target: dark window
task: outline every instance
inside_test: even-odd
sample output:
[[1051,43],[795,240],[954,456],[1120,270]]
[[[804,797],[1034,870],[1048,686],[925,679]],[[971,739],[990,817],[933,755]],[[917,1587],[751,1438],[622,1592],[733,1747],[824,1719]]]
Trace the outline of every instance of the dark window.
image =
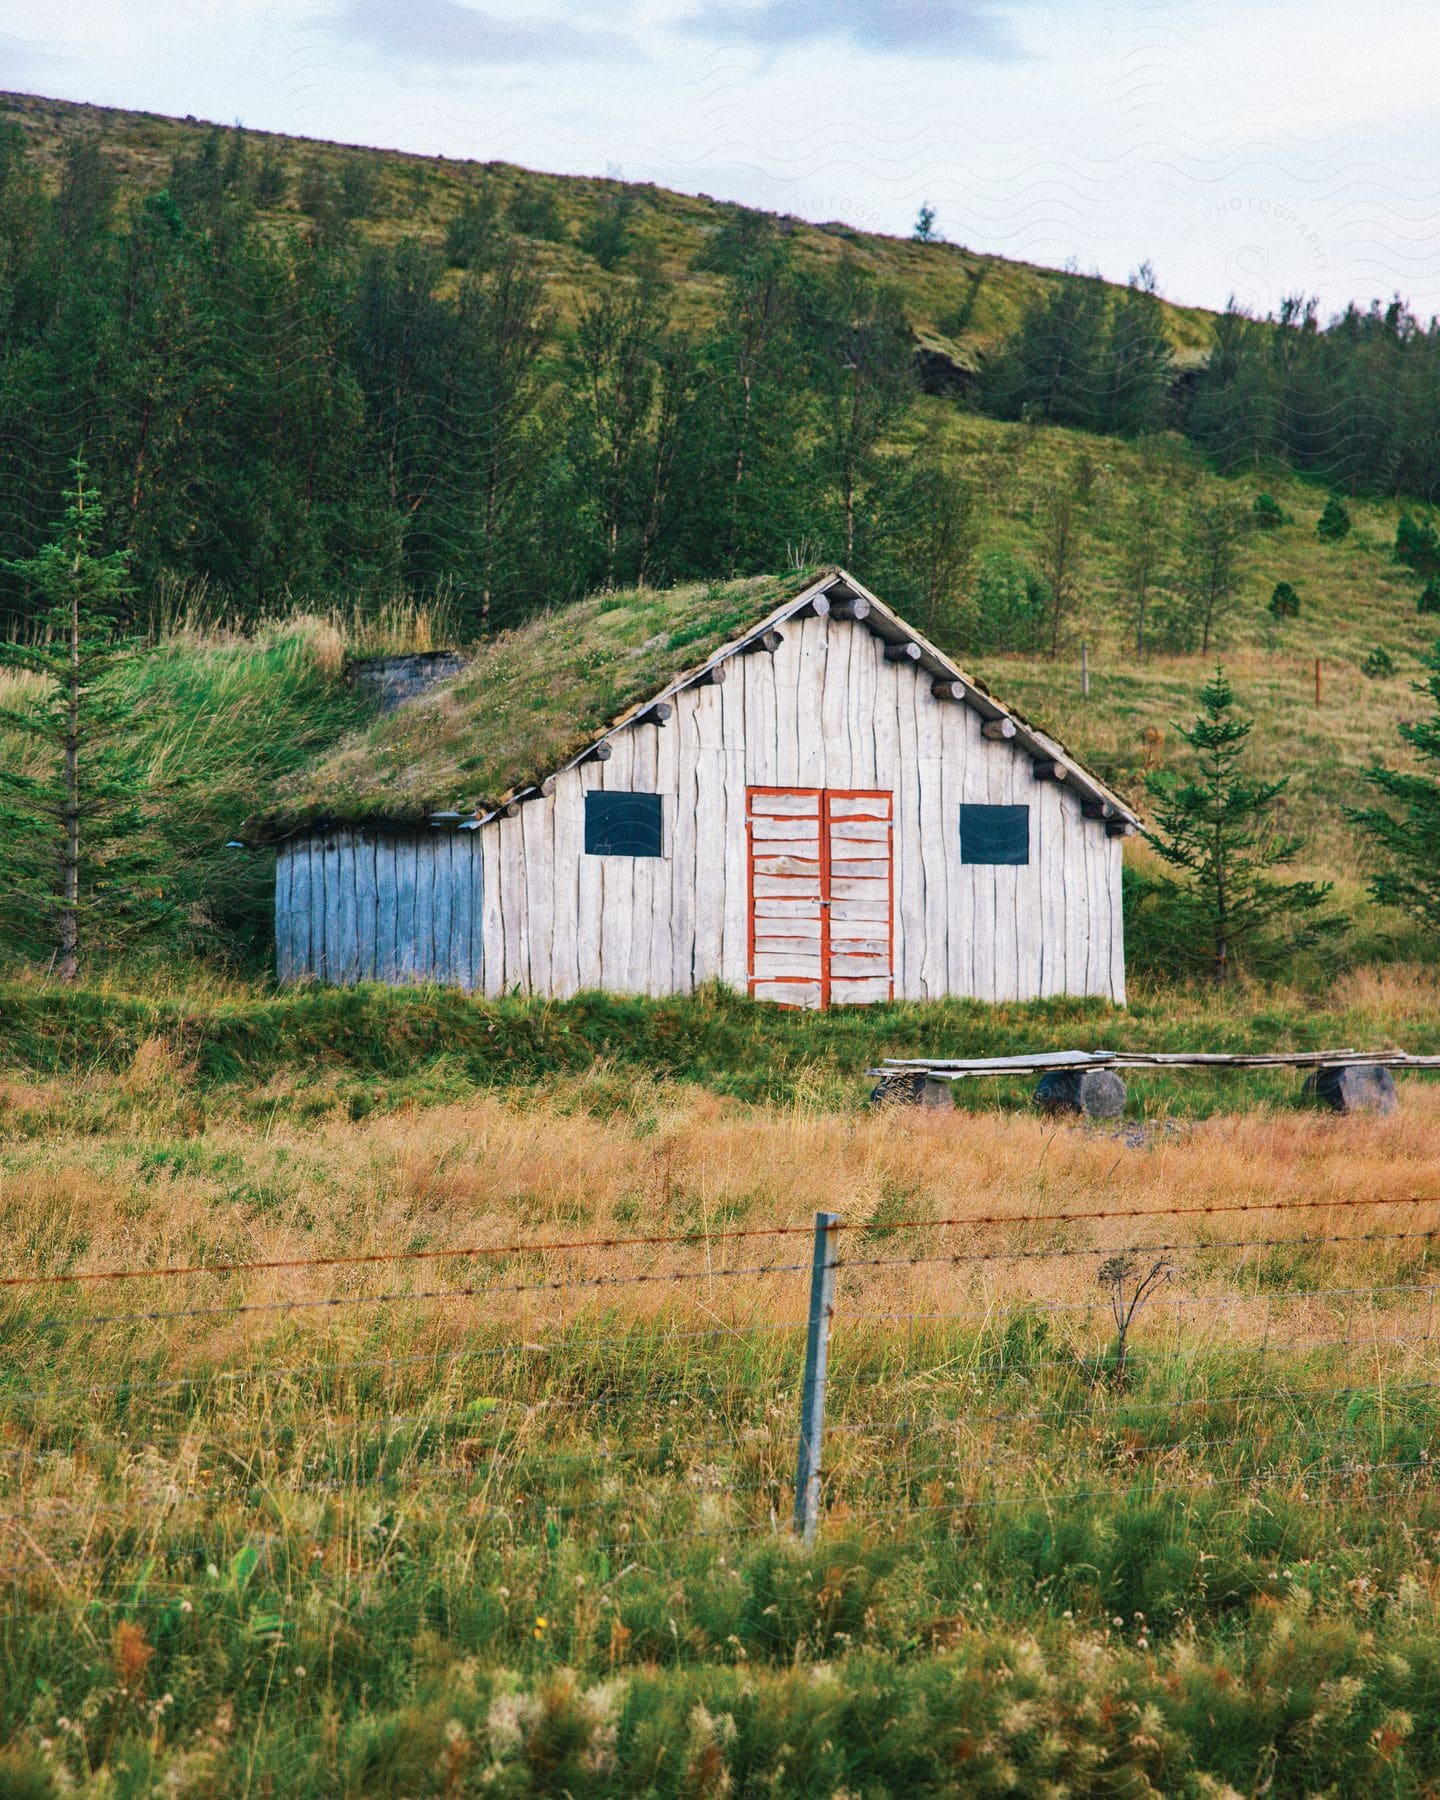
[[651,793],[590,791],[585,794],[585,853],[591,855],[615,855],[641,857],[661,857],[661,796]]
[[960,808],[961,863],[980,864],[1026,865],[1029,861],[1029,807],[1025,805],[962,804]]

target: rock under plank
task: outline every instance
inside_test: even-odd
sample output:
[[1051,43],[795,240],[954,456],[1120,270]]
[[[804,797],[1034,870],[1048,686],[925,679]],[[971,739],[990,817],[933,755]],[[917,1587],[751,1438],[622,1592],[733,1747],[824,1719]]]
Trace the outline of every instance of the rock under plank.
[[1125,1084],[1113,1070],[1102,1068],[1053,1070],[1043,1076],[1034,1093],[1034,1102],[1044,1110],[1054,1113],[1069,1113],[1091,1118],[1115,1118],[1123,1113],[1127,1095]]
[[1359,1064],[1319,1069],[1307,1077],[1301,1090],[1304,1094],[1318,1099],[1342,1114],[1365,1113],[1391,1115],[1398,1109],[1398,1097],[1394,1081],[1389,1069],[1383,1066]]

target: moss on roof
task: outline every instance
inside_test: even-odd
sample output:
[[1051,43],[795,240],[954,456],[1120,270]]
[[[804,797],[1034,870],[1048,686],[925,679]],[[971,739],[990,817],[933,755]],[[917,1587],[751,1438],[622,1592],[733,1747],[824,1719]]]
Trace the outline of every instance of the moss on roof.
[[438,811],[487,812],[506,796],[563,766],[624,714],[706,659],[812,583],[822,571],[798,571],[782,576],[596,594],[486,642],[470,659],[463,671],[346,737],[317,764],[280,789],[274,811],[251,829],[280,831],[328,820],[421,820]]

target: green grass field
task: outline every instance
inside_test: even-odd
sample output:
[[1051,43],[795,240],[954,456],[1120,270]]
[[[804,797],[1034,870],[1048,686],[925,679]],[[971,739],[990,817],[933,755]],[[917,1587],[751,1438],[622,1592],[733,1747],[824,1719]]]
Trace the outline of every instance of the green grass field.
[[[1433,983],[1364,977],[1318,1012],[1283,994],[1232,996],[1217,1021],[1197,996],[1159,995],[1127,1017],[1088,1007],[899,1009],[795,1021],[716,994],[686,1003],[479,1004],[431,992],[268,995],[234,984],[136,994],[13,983],[0,996],[0,1207],[16,1276],[201,1266],[175,1277],[9,1286],[0,1305],[0,1795],[804,1795],[1432,1793],[1440,1776],[1433,1232],[1440,1229],[1440,1088],[1410,1078],[1395,1119],[1331,1119],[1261,1081],[1138,1092],[1139,1138],[1056,1125],[997,1088],[951,1116],[870,1113],[857,1066],[903,1044],[1081,1041],[1398,1039],[1433,1047],[1440,1019]],[[817,1209],[842,1217],[821,1530],[808,1554],[790,1532],[811,1220]],[[1121,1249],[1150,1245],[1174,1268],[1132,1325],[1123,1380],[1101,1266]]]

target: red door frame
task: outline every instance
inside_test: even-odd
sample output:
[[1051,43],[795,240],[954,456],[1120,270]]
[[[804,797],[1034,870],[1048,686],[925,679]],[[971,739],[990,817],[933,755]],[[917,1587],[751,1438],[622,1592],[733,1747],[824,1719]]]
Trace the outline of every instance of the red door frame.
[[[894,997],[894,791],[830,789],[801,786],[757,785],[746,788],[747,876],[747,969],[749,993],[754,994],[757,979],[754,973],[756,949],[755,916],[755,843],[752,814],[752,797],[764,795],[806,796],[816,798],[817,853],[819,897],[817,903],[820,931],[819,1010],[827,1010],[831,1003],[832,974],[831,891],[831,850],[832,800],[881,800],[887,808],[883,816],[847,815],[889,825],[890,831],[886,840],[888,1000]],[[775,976],[763,978],[776,984],[811,985],[809,976]]]
[[894,858],[894,795],[892,790],[858,790],[826,789],[821,791],[822,831],[824,842],[824,875],[822,879],[822,902],[824,914],[823,940],[825,944],[822,989],[822,1010],[830,1005],[831,966],[830,941],[831,875],[831,803],[834,799],[883,801],[886,809],[884,815],[846,815],[888,826],[886,867],[887,885],[887,1000],[894,999]]

